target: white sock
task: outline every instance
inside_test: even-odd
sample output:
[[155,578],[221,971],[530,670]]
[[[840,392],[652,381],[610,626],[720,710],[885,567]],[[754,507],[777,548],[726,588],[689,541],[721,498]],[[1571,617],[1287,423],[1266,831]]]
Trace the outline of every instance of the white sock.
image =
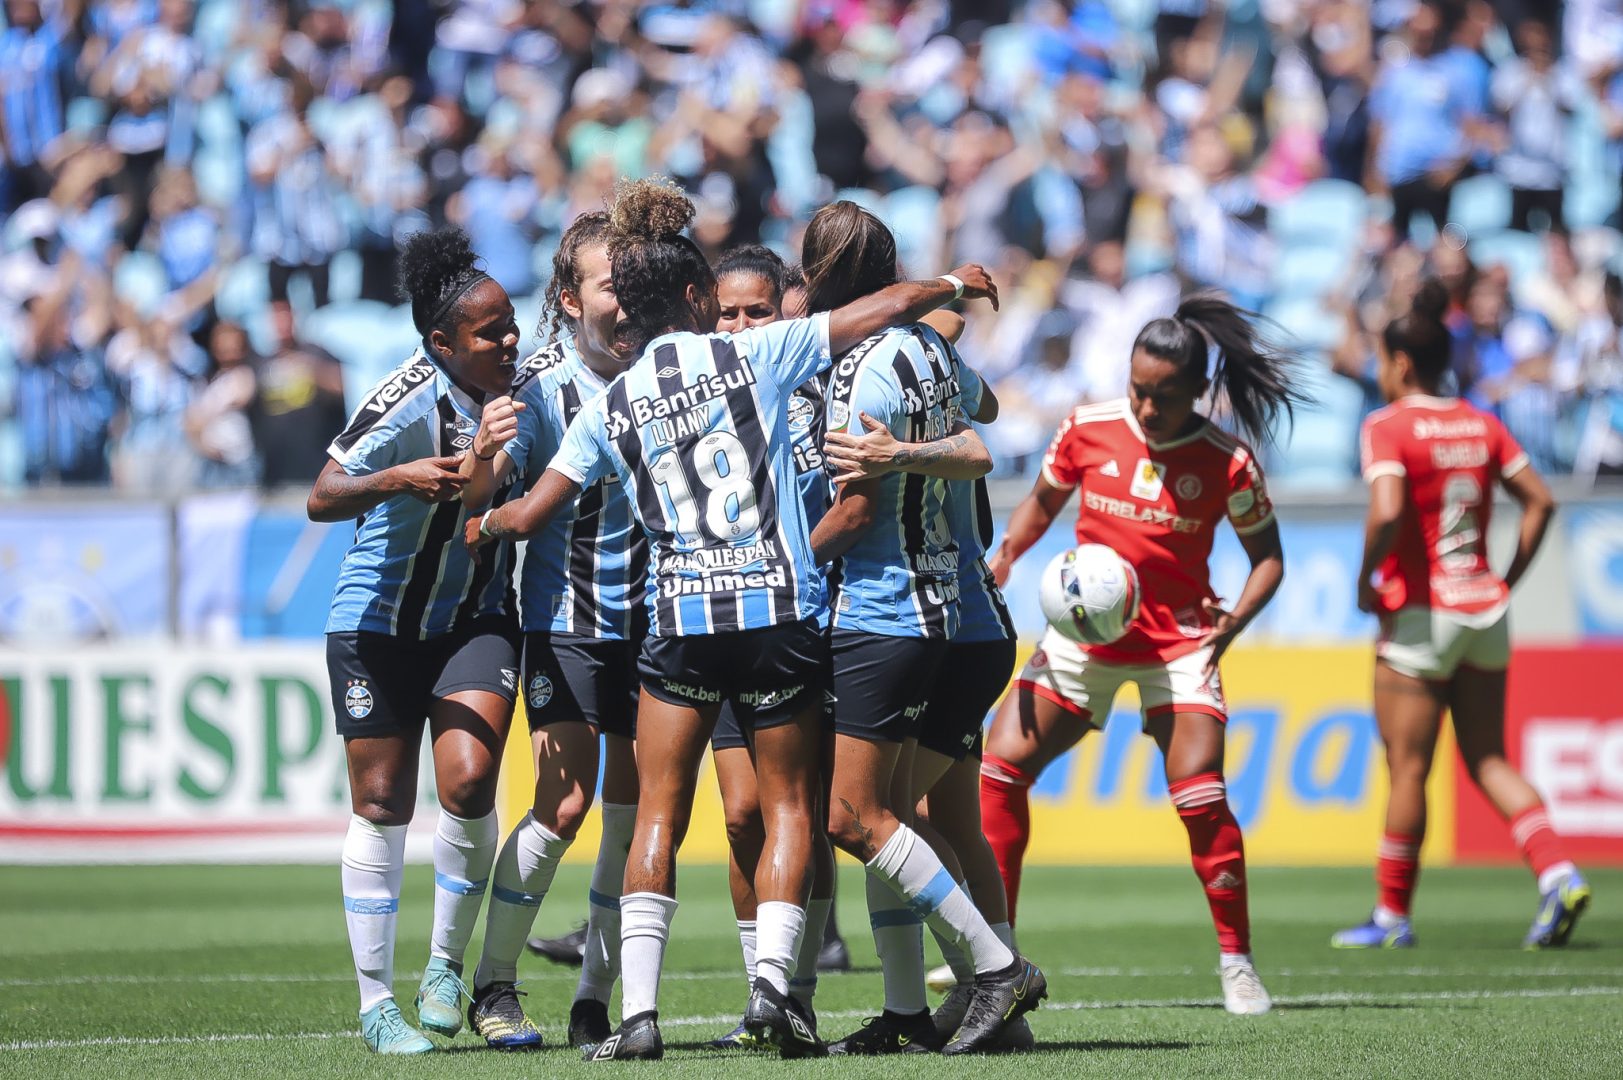
[[623,968],[622,1019],[657,1011],[658,994],[664,954],[671,926],[678,904],[676,899],[649,892],[625,894],[621,899],[622,938],[621,955]]
[[393,959],[407,826],[380,826],[353,815],[342,846],[341,881],[347,928],[360,991],[360,1010],[363,1014],[383,1000],[393,998]]
[[961,940],[971,957],[978,975],[1001,970],[1015,962],[1012,950],[998,939],[962,888],[957,885],[928,844],[921,841],[909,827],[901,825],[868,865],[870,869],[887,879],[928,924],[950,939]]
[[1548,892],[1557,887],[1569,877],[1577,873],[1577,867],[1570,861],[1562,861],[1549,867],[1538,876],[1537,887],[1541,894]]
[[736,920],[736,922],[747,982],[752,985],[758,970],[758,919],[756,920]]
[[460,974],[465,952],[482,907],[499,837],[499,828],[495,811],[477,819],[461,819],[441,809],[433,849],[436,890],[430,954],[450,961]]
[[833,904],[832,898],[813,898],[808,901],[805,918],[805,928],[797,953],[795,965],[789,981],[789,994],[807,1007],[812,1003],[818,983],[818,958],[822,948],[829,910]]
[[807,914],[806,909],[798,905],[782,901],[762,901],[757,907],[757,938],[756,976],[765,980],[782,994],[788,996],[791,971],[796,962],[799,945],[805,934]]
[[1220,966],[1222,970],[1240,967],[1255,967],[1250,953],[1220,953]]
[[932,926],[932,934],[946,964],[952,971],[957,983],[970,983],[974,981],[975,973],[973,962],[959,941],[948,938]]
[[991,929],[996,938],[1013,952],[1018,952],[1011,923],[1006,922],[989,924]]
[[875,948],[882,967],[885,1010],[897,1013],[914,1014],[927,1010],[922,922],[903,897],[870,865],[865,884]]
[[553,833],[527,813],[506,840],[495,863],[483,950],[473,982],[476,989],[494,982],[515,982],[518,959],[542,901],[553,881],[559,861],[572,842]]
[[620,974],[621,918],[620,901],[629,847],[634,829],[636,812],[635,804],[602,803],[602,832],[589,892],[588,923],[582,967],[575,1000],[590,999],[608,1003],[614,985]]
[[1392,929],[1407,920],[1407,916],[1401,915],[1377,903],[1372,915],[1372,919],[1377,926],[1383,929]]

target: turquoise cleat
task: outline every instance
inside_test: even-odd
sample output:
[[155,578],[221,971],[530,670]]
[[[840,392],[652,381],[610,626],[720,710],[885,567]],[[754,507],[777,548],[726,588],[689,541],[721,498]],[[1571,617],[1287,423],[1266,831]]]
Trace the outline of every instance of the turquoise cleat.
[[1342,949],[1389,949],[1412,948],[1417,944],[1409,919],[1403,918],[1393,927],[1382,927],[1372,916],[1366,923],[1336,932],[1331,939],[1332,947]]
[[361,1014],[362,1035],[368,1047],[379,1054],[400,1055],[411,1055],[431,1052],[435,1047],[430,1040],[407,1023],[394,999],[388,998]]
[[1523,943],[1524,949],[1533,950],[1565,946],[1576,923],[1587,907],[1592,897],[1590,888],[1582,876],[1575,872],[1569,875],[1554,888],[1541,895],[1539,909]]
[[419,1022],[423,1029],[448,1038],[453,1037],[463,1028],[462,999],[472,997],[461,979],[459,970],[444,958],[431,957],[424,972],[416,998]]

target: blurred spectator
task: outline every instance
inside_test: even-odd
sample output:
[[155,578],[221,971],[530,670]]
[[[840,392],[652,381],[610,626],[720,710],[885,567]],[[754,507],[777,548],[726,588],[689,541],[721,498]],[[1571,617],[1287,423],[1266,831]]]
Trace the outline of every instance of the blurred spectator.
[[298,340],[291,311],[284,304],[272,309],[277,348],[256,365],[254,393],[247,410],[254,443],[262,459],[261,482],[265,488],[310,484],[327,462],[327,447],[346,422],[341,371],[338,362],[324,350]]
[[352,120],[331,150],[334,172],[345,182],[355,201],[360,226],[353,241],[361,260],[360,298],[392,303],[395,297],[397,239],[429,225],[421,210],[426,194],[425,178],[408,128],[412,83],[405,75],[395,74],[384,79],[376,92],[360,99],[352,106]]
[[1557,68],[1549,28],[1539,20],[1526,20],[1517,27],[1516,40],[1519,55],[1505,60],[1493,76],[1492,95],[1495,108],[1504,116],[1507,129],[1504,149],[1496,158],[1497,173],[1512,189],[1511,229],[1530,230],[1532,212],[1540,212],[1547,220],[1544,227],[1564,233],[1563,195],[1567,177],[1567,131],[1572,113],[1580,106],[1584,91],[1580,81],[1570,69]]
[[[64,484],[105,484],[110,476],[107,445],[117,401],[97,342],[106,310],[105,285],[92,273],[76,275],[80,265],[75,255],[64,257],[63,270],[47,288],[32,287],[21,305],[24,312],[16,349],[19,366],[14,411],[20,429],[24,459],[24,482],[32,486]],[[92,305],[99,310],[78,321],[71,311],[76,293],[88,290],[99,293]]]
[[453,195],[446,209],[449,219],[466,228],[489,273],[513,296],[529,294],[536,286],[533,250],[541,231],[536,217],[541,195],[536,178],[519,164],[520,151],[511,139],[488,129],[477,145],[469,150],[468,180],[460,192]]
[[1171,315],[1176,308],[1180,292],[1176,278],[1166,273],[1145,274],[1129,281],[1126,272],[1125,251],[1121,242],[1112,240],[1095,244],[1087,259],[1086,275],[1067,280],[1059,296],[1067,311],[1075,317],[1076,329],[1071,342],[1071,363],[1080,401],[1097,402],[1121,397],[1126,391],[1133,342],[1144,325],[1154,319]]
[[316,307],[324,306],[329,300],[329,271],[332,257],[346,241],[337,205],[338,189],[325,146],[310,127],[309,112],[315,89],[303,78],[292,79],[290,109],[259,122],[248,135],[246,150],[247,167],[255,188],[256,200],[252,237],[252,252],[268,264],[270,298],[274,307],[286,308],[289,282],[296,273],[308,279]]
[[131,313],[126,326],[111,337],[106,350],[106,369],[117,387],[121,405],[114,424],[115,438],[111,449],[113,484],[122,491],[143,495],[181,495],[195,482],[198,463],[185,436],[184,419],[206,367],[206,356],[183,330],[158,315],[144,316]]
[[257,387],[249,338],[242,326],[228,322],[215,323],[209,336],[208,357],[211,369],[205,387],[199,391],[185,414],[185,433],[202,462],[198,485],[205,488],[252,487],[258,480],[258,464],[249,412],[256,398]]

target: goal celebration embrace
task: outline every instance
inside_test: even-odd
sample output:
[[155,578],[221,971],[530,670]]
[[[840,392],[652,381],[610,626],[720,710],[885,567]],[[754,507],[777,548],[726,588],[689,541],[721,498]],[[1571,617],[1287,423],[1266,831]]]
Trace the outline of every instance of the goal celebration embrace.
[[[422,343],[352,417],[309,497],[310,516],[359,519],[328,627],[332,696],[349,762],[354,817],[343,848],[343,893],[366,1045],[381,1054],[423,1054],[466,1029],[497,1049],[539,1048],[548,1022],[525,1011],[518,963],[567,849],[594,808],[603,824],[589,891],[550,902],[589,913],[579,941],[580,984],[560,1034],[589,1061],[661,1059],[664,957],[682,931],[676,877],[704,759],[713,754],[727,816],[733,900],[745,966],[742,1019],[711,1045],[798,1057],[1036,1051],[1048,978],[1016,945],[1015,918],[1031,824],[1028,791],[1055,760],[1104,724],[1119,689],[1134,684],[1217,935],[1220,1000],[1230,1014],[1256,1017],[1274,1008],[1253,949],[1245,843],[1225,787],[1223,656],[1279,589],[1286,568],[1278,518],[1254,447],[1308,400],[1295,353],[1265,320],[1212,293],[1192,294],[1132,340],[1123,398],[1075,408],[1055,433],[1035,486],[994,542],[984,479],[994,462],[979,433],[997,422],[999,401],[957,344],[965,324],[946,305],[1000,301],[996,281],[978,264],[904,281],[890,228],[853,202],[831,202],[808,221],[798,269],[761,247],[728,251],[713,268],[687,234],[696,208],[680,188],[660,179],[621,182],[608,208],[579,217],[562,238],[537,348],[522,359],[512,305],[459,230],[418,234],[403,250],[403,282]],[[1381,338],[1382,389],[1393,403],[1366,425],[1366,472],[1374,483],[1360,603],[1383,611],[1374,694],[1394,783],[1371,922],[1334,935],[1336,947],[1407,947],[1425,795],[1408,791],[1408,702],[1434,701],[1417,754],[1428,765],[1440,710],[1451,705],[1467,765],[1505,816],[1540,880],[1529,948],[1566,945],[1591,893],[1533,792],[1503,758],[1504,598],[1537,554],[1552,500],[1509,436],[1481,414],[1441,397],[1432,283]],[[861,862],[884,1000],[854,1031],[839,1036],[817,1017],[818,962],[833,900],[837,850]],[[392,993],[396,926],[402,875],[425,721],[438,785],[432,940],[415,1000],[403,1009]],[[1038,600],[1050,629],[1021,669],[1003,585],[1078,490],[1077,542],[1043,569]],[[493,809],[496,768],[519,699],[531,733],[534,805],[503,839]],[[1521,543],[1503,579],[1479,552],[1494,478],[1525,506]],[[1449,439],[1438,481],[1380,433],[1395,409],[1437,414],[1416,436]],[[1251,563],[1233,603],[1218,599],[1205,568],[1225,520]],[[927,979],[925,926],[947,966]],[[482,919],[482,954],[466,954]]]

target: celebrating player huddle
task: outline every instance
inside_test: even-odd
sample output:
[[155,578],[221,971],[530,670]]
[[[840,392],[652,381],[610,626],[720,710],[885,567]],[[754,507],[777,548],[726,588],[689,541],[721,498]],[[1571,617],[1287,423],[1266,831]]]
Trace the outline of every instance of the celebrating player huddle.
[[[1016,949],[1012,926],[1029,823],[1025,793],[1042,769],[1104,720],[1119,686],[1135,681],[1219,936],[1223,998],[1231,1013],[1260,1014],[1272,1007],[1251,958],[1243,843],[1224,791],[1221,656],[1279,586],[1284,564],[1271,502],[1253,452],[1195,409],[1212,388],[1253,438],[1295,402],[1289,355],[1269,348],[1237,309],[1197,296],[1139,334],[1127,400],[1078,409],[1057,434],[1040,478],[994,553],[984,477],[992,461],[969,423],[995,420],[997,400],[952,344],[962,322],[937,309],[956,299],[998,299],[995,284],[974,264],[933,280],[898,282],[895,240],[876,217],[844,201],[819,210],[805,232],[803,316],[789,270],[765,248],[731,252],[713,269],[685,233],[695,208],[670,184],[624,183],[610,211],[578,218],[556,252],[546,341],[521,362],[512,303],[455,230],[414,236],[401,257],[421,347],[361,404],[310,495],[312,518],[359,521],[327,626],[334,704],[348,759],[354,812],[342,855],[343,894],[367,1046],[387,1054],[432,1050],[392,997],[394,936],[424,718],[431,734],[439,802],[431,953],[416,999],[418,1027],[449,1038],[466,1024],[495,1047],[541,1044],[516,988],[518,955],[602,778],[602,836],[588,896],[585,955],[567,1033],[589,1060],[660,1058],[659,981],[677,910],[676,867],[705,750],[713,751],[728,819],[732,885],[750,982],[741,1025],[721,1042],[775,1046],[783,1056],[1023,1050],[1034,1041],[1023,1017],[1048,994],[1045,976]],[[980,763],[981,724],[1014,673],[1016,640],[999,585],[1080,487],[1077,540],[1111,547],[1134,571],[1136,615],[1106,639],[1050,632],[998,710]],[[884,980],[884,1008],[848,1036],[825,1042],[814,1009],[818,954],[833,892],[835,847],[865,864],[869,913]],[[531,809],[498,849],[494,782],[516,697],[524,695],[537,779]],[[1204,571],[1222,519],[1238,532],[1253,569],[1233,608],[1220,607]],[[1564,939],[1588,892],[1562,859],[1548,939]],[[929,926],[951,970],[951,992],[933,1015],[927,1007],[922,927]],[[488,892],[483,951],[469,979],[464,956]],[[1393,639],[1381,653],[1394,666],[1419,647]],[[620,1024],[607,1011],[615,982],[623,988]],[[515,541],[528,540],[514,598]],[[1517,789],[1523,831],[1537,829]]]

